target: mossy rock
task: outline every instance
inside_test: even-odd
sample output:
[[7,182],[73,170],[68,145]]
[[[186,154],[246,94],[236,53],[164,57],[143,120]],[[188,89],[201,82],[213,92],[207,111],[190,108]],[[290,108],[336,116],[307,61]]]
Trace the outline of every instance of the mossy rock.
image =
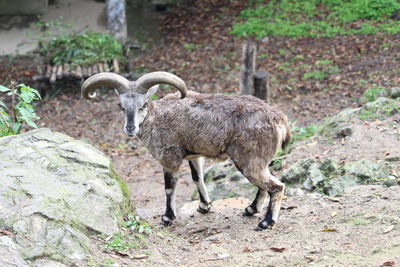
[[109,158],[92,146],[62,134],[54,132],[48,129],[38,129],[23,134],[5,137],[0,139],[0,199],[0,220],[2,229],[8,229],[12,232],[16,248],[24,260],[28,260],[34,263],[36,259],[51,260],[64,264],[80,263],[83,267],[87,257],[92,253],[93,244],[91,240],[91,235],[105,234],[110,235],[119,231],[125,216],[133,213],[134,209],[130,202],[129,192],[124,182],[115,171]]

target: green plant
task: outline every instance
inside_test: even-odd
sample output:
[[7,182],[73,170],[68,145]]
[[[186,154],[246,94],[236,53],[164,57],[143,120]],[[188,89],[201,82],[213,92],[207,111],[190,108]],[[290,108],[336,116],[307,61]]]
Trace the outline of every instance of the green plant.
[[307,139],[311,137],[317,132],[318,128],[315,124],[311,124],[306,127],[298,127],[294,125],[291,126],[291,138],[290,143],[292,144],[298,141],[306,140]]
[[106,241],[105,246],[107,250],[123,251],[130,248],[137,248],[141,247],[136,243],[132,242],[130,242],[120,233],[115,233],[110,240]]
[[33,120],[39,118],[35,113],[32,103],[35,100],[41,99],[39,92],[37,90],[23,84],[16,85],[16,87],[12,82],[11,89],[4,86],[0,84],[0,92],[11,98],[11,106],[9,107],[2,101],[0,101],[0,136],[6,136],[15,134],[19,134],[22,126],[25,123],[33,128],[37,128],[37,126]]
[[183,47],[187,50],[192,51],[195,47],[196,45],[192,43],[186,43],[188,44],[184,44]]
[[[241,22],[234,24],[231,33],[242,37],[251,36],[258,38],[262,38],[266,36],[284,36],[295,37],[306,36],[315,37],[319,36],[330,37],[337,35],[352,34],[373,34],[379,32],[394,34],[400,31],[400,21],[388,21],[388,19],[396,10],[400,9],[400,5],[399,1],[393,0],[272,0],[267,2],[265,1],[258,1],[247,9],[243,10],[240,15]],[[352,23],[357,21],[361,23],[361,27],[353,27]]]
[[88,32],[77,34],[64,34],[49,40],[42,40],[40,50],[50,63],[54,65],[58,65],[66,63],[76,65],[91,65],[97,62],[104,62],[109,61],[115,58],[121,61],[125,61],[123,54],[123,46],[109,34],[91,31],[86,31]]
[[327,75],[327,73],[323,71],[319,70],[315,70],[317,71],[313,71],[304,73],[304,74],[302,78],[304,80],[311,79],[322,80],[326,79]]
[[262,53],[258,54],[257,58],[261,60],[264,59],[268,58],[268,54],[266,53]]
[[365,91],[364,91],[363,95],[367,100],[368,102],[372,102],[376,100],[378,96],[382,96],[384,94],[385,90],[386,89],[382,86],[372,85],[374,86],[370,88]]
[[151,228],[149,224],[145,222],[141,221],[140,222],[139,216],[130,215],[129,214],[125,220],[124,225],[124,226],[135,232],[142,234],[142,233],[147,234],[151,234]]

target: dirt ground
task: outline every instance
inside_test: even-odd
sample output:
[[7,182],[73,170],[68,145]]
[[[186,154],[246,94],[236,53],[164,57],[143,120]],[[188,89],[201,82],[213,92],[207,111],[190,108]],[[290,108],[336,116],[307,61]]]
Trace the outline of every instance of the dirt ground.
[[[68,84],[70,92],[51,98],[46,98],[37,108],[39,127],[47,127],[93,144],[111,157],[118,171],[128,184],[138,214],[153,225],[153,233],[149,238],[148,245],[132,253],[147,256],[142,259],[134,259],[111,253],[102,254],[98,257],[110,257],[123,266],[290,266],[400,266],[400,187],[361,186],[351,189],[346,196],[331,198],[316,194],[309,194],[291,197],[285,201],[278,224],[271,230],[260,232],[253,231],[260,218],[242,218],[241,214],[249,199],[234,199],[214,201],[211,213],[203,215],[196,212],[197,202],[192,202],[191,195],[195,188],[187,162],[182,166],[177,191],[178,216],[172,227],[166,228],[160,225],[165,203],[162,169],[137,138],[129,139],[122,133],[122,118],[117,105],[117,97],[111,93],[102,92],[96,100],[89,102],[81,99],[79,93],[80,84]],[[371,85],[396,86],[400,80],[398,68],[400,60],[399,48],[396,44],[398,36],[358,36],[315,40],[307,39],[295,40],[279,38],[258,41],[259,52],[271,55],[266,58],[259,58],[258,69],[268,69],[274,78],[271,82],[273,99],[272,104],[285,112],[293,123],[301,125],[318,122],[346,107],[359,107],[362,92]],[[216,12],[200,12],[210,1],[197,1],[192,6],[170,11],[165,17],[162,29],[164,40],[162,44],[130,62],[134,69],[143,71],[164,70],[174,71],[187,81],[189,88],[200,92],[229,93],[238,92],[241,41],[230,36],[227,30],[245,1],[232,1],[229,8],[211,6]],[[299,152],[298,156],[312,155],[322,157],[332,153],[342,160],[371,159],[380,159],[386,151],[382,144],[389,148],[392,154],[399,152],[387,138],[387,134],[374,122],[368,126],[360,124],[359,134],[369,127],[373,129],[367,136],[359,136],[378,146],[374,149],[368,146],[347,145],[340,143],[330,145],[327,152],[323,146]],[[302,54],[310,69],[317,60],[330,59],[343,71],[323,81],[304,80],[297,61],[286,71],[281,65]],[[28,84],[37,72],[37,62],[32,63],[31,59],[2,57],[0,61],[0,84],[4,84],[17,77]],[[58,84],[58,94],[63,92],[63,84]],[[187,44],[195,44],[190,50]]]

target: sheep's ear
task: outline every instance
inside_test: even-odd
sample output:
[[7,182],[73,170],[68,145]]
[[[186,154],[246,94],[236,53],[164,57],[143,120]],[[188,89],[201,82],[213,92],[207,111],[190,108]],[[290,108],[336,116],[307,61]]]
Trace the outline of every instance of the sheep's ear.
[[152,95],[156,93],[159,87],[159,85],[155,85],[153,86],[148,90],[146,94],[146,98],[150,98]]

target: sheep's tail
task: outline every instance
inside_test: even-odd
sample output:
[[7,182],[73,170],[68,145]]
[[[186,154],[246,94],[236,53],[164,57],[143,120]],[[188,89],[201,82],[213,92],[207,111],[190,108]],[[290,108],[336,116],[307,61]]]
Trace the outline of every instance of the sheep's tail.
[[[286,116],[282,114],[282,116],[278,126],[278,130],[279,138],[281,141],[282,142],[279,142],[281,148],[284,149],[289,144],[291,136],[291,133],[287,118],[286,117]],[[279,150],[279,147],[278,148]]]

